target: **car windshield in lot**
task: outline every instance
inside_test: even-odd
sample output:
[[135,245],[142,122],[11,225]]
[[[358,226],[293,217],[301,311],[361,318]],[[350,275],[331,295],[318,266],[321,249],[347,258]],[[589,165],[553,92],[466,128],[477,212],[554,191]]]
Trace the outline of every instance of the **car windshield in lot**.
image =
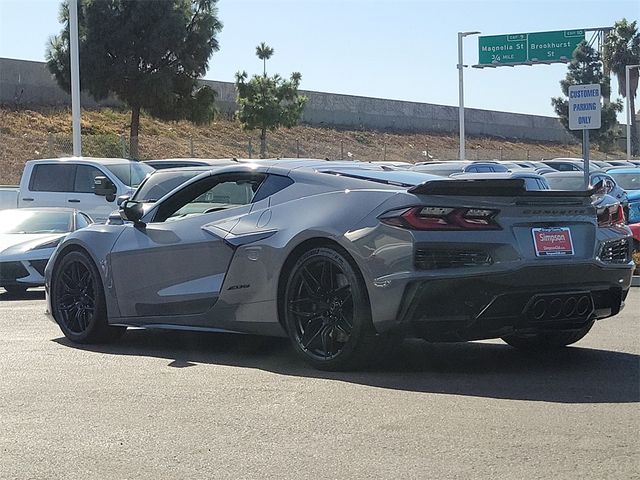
[[127,164],[111,164],[105,165],[107,169],[119,178],[124,184],[135,188],[141,183],[148,174],[154,172],[154,168],[143,163],[131,162]]
[[185,182],[207,170],[205,169],[198,169],[192,170],[177,171],[173,170],[169,171],[159,171],[155,173],[146,181],[138,189],[132,198],[134,201],[150,203],[155,202],[174,189]]
[[614,178],[614,179],[619,186],[625,190],[640,190],[640,173],[616,173],[612,171],[608,171],[609,175]]
[[580,174],[575,176],[567,177],[555,177],[549,176],[545,177],[551,189],[555,190],[574,191],[580,190],[584,190],[584,178]]
[[9,210],[0,210],[0,234],[26,234],[49,233],[66,233],[72,231],[73,224],[72,213],[68,212],[50,211],[52,212],[11,209]]

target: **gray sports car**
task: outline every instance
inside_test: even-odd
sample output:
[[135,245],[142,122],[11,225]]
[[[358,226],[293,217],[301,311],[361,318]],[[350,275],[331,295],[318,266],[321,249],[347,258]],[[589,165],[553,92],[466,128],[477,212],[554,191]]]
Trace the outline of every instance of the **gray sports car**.
[[276,160],[237,164],[197,175],[150,205],[127,200],[122,206],[123,225],[95,225],[67,236],[46,267],[46,287],[49,311],[68,339],[82,344],[116,339],[128,326],[250,333],[289,337],[298,354],[319,369],[357,368],[382,355],[384,343],[410,335],[433,341],[461,341],[501,337],[512,346],[530,349],[556,348],[574,343],[587,334],[595,320],[617,314],[623,306],[632,277],[630,232],[616,214],[597,216],[588,192],[527,191],[522,179],[456,180],[369,164],[304,160]]
[[38,287],[44,284],[44,272],[46,264],[57,246],[68,233],[87,226],[94,222],[89,216],[72,208],[57,208],[44,207],[40,208],[25,208],[0,210],[0,284],[9,294],[21,294],[31,287]]

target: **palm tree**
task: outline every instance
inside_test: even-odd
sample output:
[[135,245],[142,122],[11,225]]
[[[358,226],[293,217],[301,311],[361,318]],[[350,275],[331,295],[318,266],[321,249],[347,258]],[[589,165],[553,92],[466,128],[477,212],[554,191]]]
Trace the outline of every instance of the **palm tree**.
[[[609,33],[604,47],[603,56],[605,61],[618,80],[619,94],[626,98],[626,76],[625,67],[628,65],[636,65],[640,64],[640,35],[638,32],[636,21],[629,22],[625,18],[615,23],[613,30]],[[632,151],[634,155],[640,155],[640,147],[636,122],[635,98],[638,86],[639,73],[637,68],[630,70],[630,84],[629,86],[630,96],[629,100],[631,113],[631,137]]]
[[263,73],[266,78],[266,62],[274,53],[274,49],[266,44],[265,42],[261,42],[256,48],[256,54],[259,59],[263,60]]

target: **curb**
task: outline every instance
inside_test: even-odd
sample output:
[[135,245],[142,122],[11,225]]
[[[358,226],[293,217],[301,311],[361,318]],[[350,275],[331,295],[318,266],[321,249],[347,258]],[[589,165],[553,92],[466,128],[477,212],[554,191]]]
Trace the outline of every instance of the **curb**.
[[631,286],[640,287],[640,275],[635,275],[632,277]]

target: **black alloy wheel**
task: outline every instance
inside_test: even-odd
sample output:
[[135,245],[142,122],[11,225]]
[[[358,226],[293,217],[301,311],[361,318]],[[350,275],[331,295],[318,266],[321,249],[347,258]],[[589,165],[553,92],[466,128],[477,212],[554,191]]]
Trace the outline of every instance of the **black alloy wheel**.
[[292,269],[286,285],[283,309],[286,326],[295,349],[303,358],[317,368],[328,370],[340,370],[359,366],[371,355],[377,337],[371,323],[370,308],[363,281],[352,263],[347,259],[346,255],[332,248],[320,247],[308,251],[299,258]]
[[77,343],[98,343],[110,341],[120,336],[127,329],[123,327],[110,327],[107,322],[106,309],[103,288],[98,271],[93,263],[85,254],[78,251],[74,251],[64,256],[57,264],[52,276],[52,283],[51,287],[53,315],[66,337]]
[[88,267],[80,261],[67,262],[60,274],[60,279],[57,283],[56,296],[56,309],[59,314],[59,319],[72,334],[81,334],[86,331],[94,317],[96,305],[95,281]]

